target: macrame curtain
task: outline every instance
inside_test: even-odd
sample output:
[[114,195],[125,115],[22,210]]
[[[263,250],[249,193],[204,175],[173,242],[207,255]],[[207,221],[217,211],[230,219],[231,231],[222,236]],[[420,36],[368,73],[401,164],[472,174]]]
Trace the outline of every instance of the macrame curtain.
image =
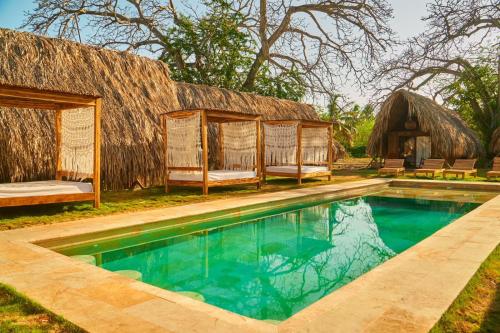
[[230,170],[253,170],[256,166],[256,153],[257,155],[256,138],[257,133],[255,122],[245,121],[247,122],[239,122],[223,123],[220,125],[222,129],[223,169]]
[[183,118],[174,118],[166,116],[167,128],[167,156],[168,166],[175,167],[202,167],[202,161],[201,128],[200,113],[196,112],[194,115]]
[[264,124],[265,144],[265,163],[269,166],[292,165],[296,164],[297,144],[297,124],[288,124],[272,125]]
[[61,111],[61,145],[60,149],[61,167],[63,171],[69,172],[68,178],[73,179],[78,179],[94,173],[94,112],[93,108],[81,108]]
[[302,128],[302,164],[321,164],[321,162],[328,162],[328,128]]

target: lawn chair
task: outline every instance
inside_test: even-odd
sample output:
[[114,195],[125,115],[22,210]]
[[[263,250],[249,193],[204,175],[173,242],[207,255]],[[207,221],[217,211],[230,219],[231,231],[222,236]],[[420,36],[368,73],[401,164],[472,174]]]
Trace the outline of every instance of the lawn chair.
[[426,159],[423,163],[422,167],[414,171],[414,176],[417,176],[417,174],[425,174],[426,178],[430,173],[432,176],[432,178],[435,178],[436,174],[443,173],[445,160],[443,159]]
[[477,176],[477,170],[475,166],[477,160],[475,159],[457,159],[451,169],[448,169],[443,172],[443,177],[445,177],[445,179],[448,174],[454,174],[457,178],[460,174],[464,180],[465,176],[466,175],[471,175],[475,177]]
[[489,181],[490,179],[491,178],[495,178],[500,177],[500,157],[496,157],[493,159],[493,163],[492,170],[487,172],[486,176]]
[[378,170],[378,175],[385,174],[393,174],[397,177],[401,171],[402,175],[404,175],[405,170],[404,165],[404,159],[386,159],[383,167]]

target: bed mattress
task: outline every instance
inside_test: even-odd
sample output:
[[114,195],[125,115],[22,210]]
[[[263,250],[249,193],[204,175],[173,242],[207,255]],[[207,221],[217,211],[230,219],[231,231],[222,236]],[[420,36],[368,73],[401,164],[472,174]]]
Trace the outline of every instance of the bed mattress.
[[[266,172],[278,173],[291,174],[296,174],[298,170],[298,166],[291,165],[289,166],[270,166],[266,167]],[[301,174],[304,174],[320,172],[328,172],[328,168],[325,166],[307,166],[303,165],[302,167],[301,165]]]
[[[208,177],[209,181],[218,181],[236,179],[240,179],[253,178],[257,177],[257,176],[255,171],[247,171],[225,170],[213,170],[208,172]],[[203,177],[202,173],[189,173],[173,172],[169,174],[169,180],[197,181],[202,181]]]
[[67,181],[49,180],[47,181],[21,182],[0,184],[0,198],[19,197],[40,196],[64,194],[87,193],[91,193],[93,190],[92,184],[87,183]]

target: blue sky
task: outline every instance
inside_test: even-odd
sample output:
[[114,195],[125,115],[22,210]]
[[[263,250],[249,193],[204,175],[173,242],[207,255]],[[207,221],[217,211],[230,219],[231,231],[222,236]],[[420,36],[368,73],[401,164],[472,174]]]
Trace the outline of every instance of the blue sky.
[[[394,30],[398,33],[401,38],[407,38],[418,34],[424,30],[424,24],[420,19],[426,15],[426,4],[431,0],[387,0],[392,4],[394,11],[394,18],[391,24]],[[36,1],[28,0],[0,0],[0,27],[15,29],[22,25],[24,18],[24,12],[36,7]],[[352,99],[362,103],[368,101],[362,96],[357,93],[357,87],[352,87],[346,86],[344,90]]]

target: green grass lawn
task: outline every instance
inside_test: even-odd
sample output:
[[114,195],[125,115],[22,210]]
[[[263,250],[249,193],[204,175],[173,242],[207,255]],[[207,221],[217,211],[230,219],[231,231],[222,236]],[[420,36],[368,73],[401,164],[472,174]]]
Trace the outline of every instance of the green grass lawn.
[[473,332],[496,333],[500,332],[500,245],[493,252],[481,266],[477,272],[440,320],[431,331],[431,333],[466,333]]
[[5,333],[40,333],[44,332],[57,333],[79,333],[84,331],[60,317],[49,312],[39,305],[31,301],[14,290],[4,285],[0,284],[0,332]]

